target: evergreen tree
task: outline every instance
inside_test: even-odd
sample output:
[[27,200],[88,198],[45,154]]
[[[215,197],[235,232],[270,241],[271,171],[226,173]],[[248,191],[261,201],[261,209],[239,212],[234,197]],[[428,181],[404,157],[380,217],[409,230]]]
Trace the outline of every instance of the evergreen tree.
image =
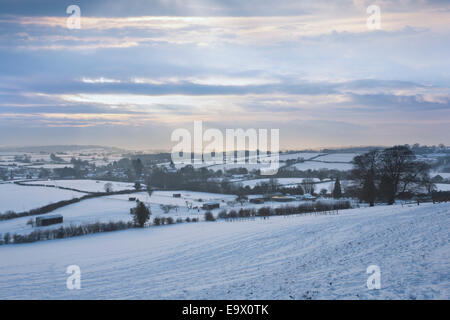
[[369,203],[371,207],[375,205],[374,204],[376,198],[377,190],[372,176],[368,176],[366,180],[364,182],[363,188],[361,194],[361,199],[364,201]]
[[133,216],[133,220],[135,224],[136,225],[142,228],[149,219],[151,214],[150,210],[149,209],[144,203],[139,201],[137,204],[136,208],[131,209],[131,213]]
[[339,199],[342,195],[342,193],[340,181],[338,177],[337,176],[334,186],[333,194],[333,198]]

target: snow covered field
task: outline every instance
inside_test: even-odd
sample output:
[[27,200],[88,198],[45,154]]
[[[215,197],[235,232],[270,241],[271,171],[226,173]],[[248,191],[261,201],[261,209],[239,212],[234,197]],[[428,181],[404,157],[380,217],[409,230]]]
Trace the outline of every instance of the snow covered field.
[[298,163],[297,163],[292,166],[295,166],[297,170],[304,171],[311,169],[309,170],[318,170],[322,169],[337,170],[347,171],[352,169],[353,165],[349,163],[330,163],[315,161],[304,161],[306,162]]
[[321,153],[313,152],[302,152],[300,153],[280,154],[279,156],[279,160],[282,161],[292,160],[296,160],[300,158],[305,160],[309,160],[310,159],[318,156],[322,154]]
[[[450,293],[450,203],[407,206],[384,206],[346,210],[334,216],[303,216],[275,217],[265,220],[184,224],[131,230],[29,244],[0,246],[0,299],[218,299],[450,299]],[[66,267],[75,264],[81,267],[81,290],[67,290],[66,285]],[[374,264],[381,268],[381,290],[368,290],[366,268]]]
[[78,190],[86,192],[105,192],[105,184],[110,183],[112,187],[112,191],[130,190],[134,190],[134,184],[130,183],[110,181],[100,181],[84,179],[78,180],[59,180],[37,181],[31,181],[25,183],[31,185],[36,184],[50,186],[69,188]]
[[[60,208],[46,214],[38,215],[42,217],[58,214],[62,215],[64,219],[64,223],[52,225],[45,227],[34,227],[26,223],[31,219],[35,220],[36,216],[27,216],[8,220],[0,221],[0,234],[13,233],[24,235],[28,234],[37,229],[57,229],[63,226],[87,224],[96,222],[125,221],[131,221],[130,209],[136,206],[135,201],[128,201],[129,197],[135,197],[142,201],[150,208],[152,215],[152,219],[157,216],[162,216],[175,218],[197,217],[203,220],[204,210],[188,209],[187,205],[201,207],[203,202],[214,201],[221,202],[221,208],[231,208],[221,201],[233,201],[237,196],[231,195],[185,191],[155,191],[150,198],[147,192],[141,192],[132,194],[105,196],[97,198],[89,199]],[[165,213],[160,205],[166,205],[177,206],[168,213]],[[173,198],[173,193],[181,193],[181,198]],[[37,187],[22,187],[25,189]]]
[[27,223],[30,219],[34,219],[38,216],[28,216],[2,221],[0,221],[0,234],[5,234],[8,232],[12,234],[16,233],[23,235],[28,234],[35,230],[54,229],[60,228],[61,226],[78,225],[98,222],[121,221],[131,221],[130,209],[136,205],[134,202],[130,202],[124,199],[117,199],[111,196],[86,200],[57,209],[47,214],[39,215],[39,217],[52,216],[50,215],[61,214],[65,221],[61,224],[52,225],[45,227],[33,227]]
[[433,177],[439,175],[443,178],[446,179],[450,179],[450,173],[435,172],[433,173],[432,174]]
[[[179,162],[174,164],[176,169],[184,168],[187,165],[191,165],[197,169],[202,167],[206,167],[211,170],[217,171],[220,170],[224,171],[243,167],[249,170],[253,170],[268,167],[268,165],[263,161],[268,161],[271,159],[266,155],[261,154],[258,160],[264,162],[257,164],[245,163],[245,158],[239,158],[235,159],[240,163],[229,162],[225,163],[209,162],[204,162],[199,164],[195,164],[189,161],[187,162]],[[301,159],[308,160],[316,157],[323,154],[315,152],[301,152],[297,153],[279,153],[279,161],[284,162],[288,160],[294,160]],[[169,167],[170,162],[166,162],[164,163],[160,163],[159,166]],[[254,156],[252,159],[256,159]]]
[[[36,153],[30,152],[0,152],[0,165],[14,165],[35,168],[44,168],[48,169],[70,167],[74,167],[70,162],[72,158],[81,159],[97,166],[102,166],[107,165],[115,161],[119,161],[123,156],[120,154],[111,154],[101,150],[82,150],[78,152],[71,152],[62,154],[57,152],[56,156],[66,162],[62,164],[53,164],[49,153],[45,152],[40,152]],[[26,156],[32,163],[27,163],[21,162],[15,159],[16,156],[21,157]],[[32,164],[36,162],[45,163],[43,164]]]
[[436,185],[436,189],[439,191],[450,191],[450,184],[438,183],[434,184]]
[[47,187],[27,186],[22,186],[11,183],[4,183],[0,185],[0,213],[4,213],[9,210],[19,212],[26,211],[40,207],[63,200],[69,200],[73,198],[77,198],[86,194],[73,191],[60,189],[51,189]]
[[359,153],[336,153],[334,154],[330,154],[318,157],[315,160],[330,162],[345,162],[350,163],[353,159],[355,157],[359,155]]
[[[286,187],[291,186],[295,186],[301,183],[305,179],[303,178],[277,178],[275,179],[278,184]],[[242,184],[244,187],[247,186],[254,188],[256,185],[264,183],[268,183],[270,182],[270,178],[265,178],[267,179],[254,179],[242,181],[238,181],[234,183],[237,183]],[[316,178],[313,178],[314,182],[320,182],[320,179]]]

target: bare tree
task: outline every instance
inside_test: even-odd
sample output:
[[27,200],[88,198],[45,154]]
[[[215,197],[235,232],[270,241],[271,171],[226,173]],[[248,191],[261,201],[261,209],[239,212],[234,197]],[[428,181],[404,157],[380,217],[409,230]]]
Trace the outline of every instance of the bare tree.
[[104,187],[105,192],[109,193],[113,191],[112,183],[109,182],[105,184]]
[[301,185],[305,193],[313,194],[314,192],[314,186],[315,182],[313,178],[304,178],[302,181]]
[[400,184],[406,181],[411,182],[410,178],[413,174],[417,165],[415,162],[416,157],[409,147],[405,146],[394,146],[394,147],[383,150],[380,157],[380,167],[382,178],[382,183],[380,184],[381,190],[389,204],[393,204],[398,193]]

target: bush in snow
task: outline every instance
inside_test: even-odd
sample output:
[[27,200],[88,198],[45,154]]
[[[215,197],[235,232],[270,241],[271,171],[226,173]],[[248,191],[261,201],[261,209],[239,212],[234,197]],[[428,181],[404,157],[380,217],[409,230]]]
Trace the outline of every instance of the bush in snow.
[[276,215],[290,215],[307,213],[318,212],[322,212],[335,211],[341,209],[347,209],[351,208],[351,203],[347,200],[334,200],[332,201],[322,201],[302,203],[297,206],[291,205],[286,205],[274,208],[268,207],[262,207],[257,210],[253,208],[249,209],[240,208],[239,212],[232,210],[228,212],[225,210],[220,211],[217,218],[225,219],[244,218],[257,216],[262,217],[266,217]]
[[218,218],[224,219],[228,218],[228,215],[226,210],[224,209],[225,210],[221,210],[218,214]]
[[272,208],[268,207],[261,207],[260,209],[259,207],[258,214],[260,216],[268,216],[273,215],[273,211]]
[[238,217],[238,213],[234,210],[231,210],[228,215],[229,218],[236,218]]
[[104,189],[106,193],[110,193],[114,190],[113,189],[112,183],[109,182],[104,185]]
[[131,210],[131,214],[133,215],[133,220],[135,224],[136,225],[142,228],[149,219],[151,214],[151,213],[148,207],[142,202],[138,202],[136,208],[135,208]]
[[210,213],[209,211],[205,213],[205,221],[214,221],[216,220],[214,216],[211,212]]
[[[92,224],[82,225],[78,225],[62,226],[58,229],[46,230],[36,230],[29,234],[25,235],[14,234],[12,238],[14,243],[23,243],[40,241],[45,240],[61,239],[96,233],[103,232],[107,232],[111,231],[122,230],[135,227],[132,222],[127,222],[119,221],[117,222],[113,222],[103,223],[97,222]],[[5,244],[11,243],[11,238],[8,233],[8,240]]]

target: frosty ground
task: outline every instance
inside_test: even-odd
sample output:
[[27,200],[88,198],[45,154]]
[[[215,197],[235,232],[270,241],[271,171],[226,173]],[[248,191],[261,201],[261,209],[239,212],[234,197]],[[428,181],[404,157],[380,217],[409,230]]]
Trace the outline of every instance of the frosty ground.
[[[450,299],[450,203],[431,204],[382,206],[341,211],[338,215],[317,215],[279,217],[233,222],[217,221],[137,229],[66,239],[0,247],[0,299],[255,299]],[[66,267],[74,264],[81,267],[82,290],[67,290],[66,285]],[[366,268],[374,264],[381,268],[381,290],[368,290]]]

